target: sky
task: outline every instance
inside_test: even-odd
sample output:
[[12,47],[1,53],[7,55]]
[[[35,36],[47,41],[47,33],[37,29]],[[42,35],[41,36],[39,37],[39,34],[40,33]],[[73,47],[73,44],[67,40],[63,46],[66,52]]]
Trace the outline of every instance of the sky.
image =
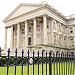
[[[4,28],[5,24],[3,22],[4,18],[10,14],[13,10],[14,9],[20,4],[18,3],[40,3],[44,1],[45,1],[50,5],[52,6],[60,12],[64,14],[63,15],[67,16],[70,15],[75,14],[75,0],[0,0],[0,46],[3,50],[4,46]],[[10,46],[10,29],[8,29],[8,35],[7,39],[8,37],[7,41],[8,39],[8,46],[7,44],[8,49]]]

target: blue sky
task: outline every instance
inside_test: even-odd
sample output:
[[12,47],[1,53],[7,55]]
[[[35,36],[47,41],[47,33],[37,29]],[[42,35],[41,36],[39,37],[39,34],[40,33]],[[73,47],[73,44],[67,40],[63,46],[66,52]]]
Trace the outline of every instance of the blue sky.
[[[3,49],[4,47],[4,25],[6,25],[2,22],[5,17],[8,16],[9,13],[20,3],[41,3],[42,1],[46,1],[47,3],[51,5],[60,12],[64,14],[65,16],[73,14],[75,14],[75,0],[0,0],[0,45]],[[8,36],[8,47],[10,47],[10,36],[9,38],[10,34],[10,30],[7,31],[9,31]]]

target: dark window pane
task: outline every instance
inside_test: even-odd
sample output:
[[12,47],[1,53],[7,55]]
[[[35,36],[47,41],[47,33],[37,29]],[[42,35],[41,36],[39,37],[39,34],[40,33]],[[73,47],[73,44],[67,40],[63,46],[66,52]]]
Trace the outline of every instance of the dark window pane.
[[28,45],[31,45],[31,37],[29,37],[28,40]]

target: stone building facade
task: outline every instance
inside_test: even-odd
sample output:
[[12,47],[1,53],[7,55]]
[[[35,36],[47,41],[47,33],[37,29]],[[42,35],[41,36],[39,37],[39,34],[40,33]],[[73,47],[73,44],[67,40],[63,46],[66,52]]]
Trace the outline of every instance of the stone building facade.
[[10,47],[13,52],[15,48],[18,48],[18,51],[20,51],[20,49],[24,49],[26,51],[29,47],[32,50],[33,49],[37,50],[36,51],[40,49],[47,50],[52,50],[54,52],[58,51],[63,52],[72,52],[73,54],[75,47],[75,15],[71,15],[66,17],[67,16],[62,15],[61,13],[45,2],[43,2],[39,4],[34,4],[22,3],[18,5],[20,6],[18,6],[5,18],[3,22],[5,23],[5,37],[4,46],[4,50],[7,50],[7,29],[10,28],[11,30],[11,34]]

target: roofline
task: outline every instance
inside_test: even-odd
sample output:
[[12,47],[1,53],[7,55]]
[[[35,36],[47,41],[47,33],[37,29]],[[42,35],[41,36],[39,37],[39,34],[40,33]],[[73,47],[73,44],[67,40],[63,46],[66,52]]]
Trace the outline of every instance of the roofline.
[[[49,4],[45,3],[44,5],[43,3],[39,3],[39,4],[31,4],[31,3],[21,3],[3,21],[5,23],[7,19],[21,6],[27,6],[27,5],[30,5],[30,6],[41,6],[39,8],[44,7],[44,6],[55,12],[54,13],[58,14],[60,16],[66,20],[67,20],[66,16],[63,15],[63,14],[61,14],[58,10],[55,9],[53,6],[51,6]],[[35,11],[36,9],[32,10]],[[31,12],[31,11],[28,11]],[[37,8],[38,9],[38,8]],[[17,17],[18,17],[18,16]]]
[[31,6],[41,6],[41,2],[40,4],[36,4],[26,3],[21,3],[8,15],[3,21],[4,23],[6,19],[10,17],[9,16],[13,14],[20,6],[28,6],[26,5]]

